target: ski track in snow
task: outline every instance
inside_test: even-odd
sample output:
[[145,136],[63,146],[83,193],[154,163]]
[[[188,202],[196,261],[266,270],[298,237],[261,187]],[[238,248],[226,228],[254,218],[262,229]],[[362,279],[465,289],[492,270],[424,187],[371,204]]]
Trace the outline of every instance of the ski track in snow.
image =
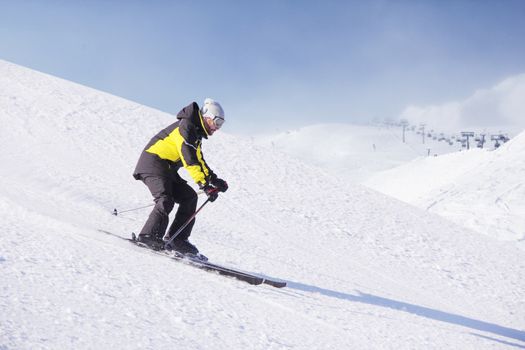
[[144,209],[113,216],[111,210],[139,207],[152,201],[145,187],[130,177],[139,153],[151,136],[172,121],[174,117],[103,93],[0,61],[0,128],[1,155],[0,211],[4,212],[0,226],[0,349],[114,348],[119,349],[164,349],[178,347],[189,349],[328,349],[332,348],[387,349],[425,348],[500,349],[525,347],[524,252],[507,243],[479,235],[434,215],[360,186],[349,184],[307,164],[246,138],[220,133],[203,144],[206,160],[218,174],[228,180],[231,189],[199,214],[192,239],[212,261],[288,281],[288,287],[280,290],[267,286],[253,286],[177,263],[96,231],[102,229],[126,236],[140,228],[150,209]]

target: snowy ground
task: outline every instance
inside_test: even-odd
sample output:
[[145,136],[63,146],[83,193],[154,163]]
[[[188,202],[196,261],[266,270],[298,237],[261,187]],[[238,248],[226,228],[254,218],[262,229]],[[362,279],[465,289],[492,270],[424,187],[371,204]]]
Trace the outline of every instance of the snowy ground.
[[405,132],[405,142],[402,142],[402,128],[398,126],[361,126],[337,124],[321,124],[273,135],[258,136],[256,140],[258,144],[270,146],[307,162],[321,167],[332,176],[363,184],[378,191],[446,218],[475,231],[502,240],[514,242],[518,247],[525,249],[525,208],[522,200],[525,196],[525,134],[517,132],[510,142],[495,150],[492,143],[486,143],[483,150],[475,147],[476,142],[471,142],[473,149],[466,151],[456,142],[451,145],[427,137],[423,145],[421,136],[412,131]]
[[438,157],[420,158],[401,166],[372,176],[365,184],[382,192],[440,215],[483,234],[503,240],[512,241],[525,250],[525,205],[523,199],[525,195],[525,131],[495,151],[489,151],[476,149],[465,152],[459,152]]
[[148,209],[113,216],[110,211],[147,205],[150,201],[146,188],[130,176],[141,149],[155,132],[172,122],[173,116],[103,93],[0,61],[0,176],[0,210],[0,349],[171,349],[175,348],[194,349],[506,349],[525,348],[525,252],[510,244],[470,231],[441,217],[340,178],[252,140],[219,132],[203,144],[207,161],[219,175],[228,180],[231,189],[201,213],[191,239],[213,260],[288,281],[289,287],[280,290],[267,286],[254,286],[184,266],[96,231],[102,229],[125,235],[140,228],[147,215]]
[[259,135],[254,138],[257,144],[268,146],[296,157],[310,164],[314,164],[321,167],[334,176],[356,182],[364,181],[377,172],[401,165],[415,158],[425,156],[429,154],[444,154],[456,151],[461,147],[455,144],[451,146],[447,143],[435,141],[427,138],[426,143],[422,143],[422,137],[411,130],[405,132],[405,143],[402,142],[403,136],[402,128],[384,125],[323,124],[318,124],[276,134]]

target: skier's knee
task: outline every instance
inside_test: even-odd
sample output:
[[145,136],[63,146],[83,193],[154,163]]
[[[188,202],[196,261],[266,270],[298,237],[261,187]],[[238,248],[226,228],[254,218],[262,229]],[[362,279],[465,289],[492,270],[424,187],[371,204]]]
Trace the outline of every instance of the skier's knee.
[[197,206],[198,200],[198,196],[196,192],[193,192],[191,196],[187,199],[188,206],[192,208],[194,211]]
[[156,202],[156,209],[158,210],[162,213],[168,215],[172,210],[174,206],[175,202],[173,198],[165,196],[161,196],[163,197],[158,198]]
[[198,201],[198,196],[195,191],[194,193],[189,193],[180,203],[179,210],[182,210],[183,212],[192,213],[196,210],[197,205]]

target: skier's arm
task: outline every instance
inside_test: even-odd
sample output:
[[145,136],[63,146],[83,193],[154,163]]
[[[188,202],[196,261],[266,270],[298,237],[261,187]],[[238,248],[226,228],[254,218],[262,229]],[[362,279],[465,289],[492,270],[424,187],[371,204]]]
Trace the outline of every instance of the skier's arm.
[[189,125],[184,125],[181,123],[179,130],[179,137],[176,137],[177,143],[177,148],[179,152],[182,163],[194,181],[201,186],[207,183],[207,181],[213,172],[209,169],[202,156],[201,144],[200,139],[196,137],[196,130]]

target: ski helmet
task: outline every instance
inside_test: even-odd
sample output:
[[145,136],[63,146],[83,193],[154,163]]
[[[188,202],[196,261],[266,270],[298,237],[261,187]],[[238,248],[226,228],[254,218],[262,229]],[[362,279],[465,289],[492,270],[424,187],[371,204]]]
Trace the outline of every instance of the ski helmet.
[[210,98],[206,98],[202,107],[201,110],[203,117],[208,117],[212,119],[218,118],[223,120],[224,121],[225,120],[225,116],[224,111],[220,103]]

